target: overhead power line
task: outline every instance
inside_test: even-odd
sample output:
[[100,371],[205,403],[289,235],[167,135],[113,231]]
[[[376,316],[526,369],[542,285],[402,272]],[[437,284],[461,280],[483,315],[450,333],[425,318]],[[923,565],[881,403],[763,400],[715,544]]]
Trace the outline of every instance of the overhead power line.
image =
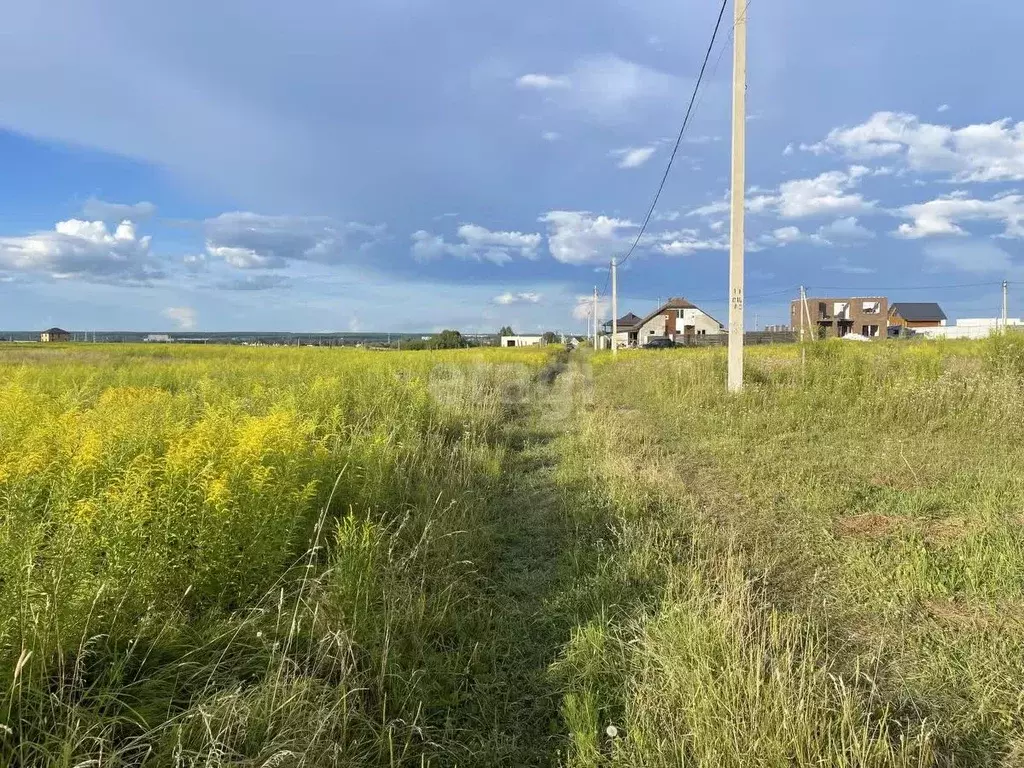
[[722,22],[728,2],[728,0],[723,0],[710,41],[681,126],[669,159],[656,192],[637,235],[628,251],[615,265],[620,266],[630,258],[640,241],[649,223],[665,185],[685,132],[691,118],[698,95]]

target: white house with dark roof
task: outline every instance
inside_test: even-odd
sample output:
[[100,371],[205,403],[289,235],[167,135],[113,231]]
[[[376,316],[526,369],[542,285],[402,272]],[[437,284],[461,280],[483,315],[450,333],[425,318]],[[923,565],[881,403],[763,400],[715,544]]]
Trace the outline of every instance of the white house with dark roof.
[[695,337],[721,334],[725,332],[724,326],[715,318],[684,298],[671,298],[640,321],[637,327],[637,343],[642,345],[654,338],[665,337],[677,342],[684,342]]
[[[640,325],[644,319],[631,312],[629,312],[617,320],[616,329],[619,348],[633,347],[637,345],[637,338]],[[607,321],[602,324],[606,338],[610,338],[612,329],[612,321]]]
[[[644,317],[640,317],[630,312],[618,319],[616,331],[619,348],[642,346],[654,338],[668,338],[679,343],[684,343],[688,339],[702,336],[715,335],[725,332],[724,326],[717,320],[684,298],[671,298],[659,307]],[[612,323],[608,321],[602,324],[603,333],[601,340],[601,348],[610,348]]]

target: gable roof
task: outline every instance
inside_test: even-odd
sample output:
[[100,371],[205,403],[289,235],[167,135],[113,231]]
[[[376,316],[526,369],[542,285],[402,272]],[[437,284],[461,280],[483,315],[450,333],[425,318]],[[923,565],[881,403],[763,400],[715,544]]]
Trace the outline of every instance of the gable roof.
[[946,316],[941,308],[937,303],[931,302],[900,302],[892,305],[890,309],[890,314],[895,314],[905,320],[915,321],[946,320]]
[[69,332],[62,329],[58,327],[52,327],[42,332],[42,333],[53,334],[69,334]]
[[[640,321],[640,325],[644,325],[653,318],[667,310],[674,309],[701,309],[681,296],[671,298],[660,307],[652,312]],[[723,324],[706,312],[699,310],[714,321],[720,326]]]
[[[629,312],[617,320],[617,327],[619,331],[630,329],[640,324],[643,319],[631,312]],[[611,328],[612,323],[610,320],[603,323],[603,326],[607,328]]]

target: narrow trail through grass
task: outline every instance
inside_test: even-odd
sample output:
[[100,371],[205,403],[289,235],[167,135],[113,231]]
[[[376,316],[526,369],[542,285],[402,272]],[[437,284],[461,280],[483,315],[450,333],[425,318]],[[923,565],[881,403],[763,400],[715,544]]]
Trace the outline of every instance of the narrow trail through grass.
[[560,714],[563,693],[552,671],[580,618],[579,586],[589,579],[588,568],[596,561],[579,550],[590,547],[593,537],[581,533],[577,517],[566,508],[565,497],[557,482],[560,442],[570,425],[574,397],[588,384],[578,363],[562,363],[555,371],[550,384],[536,388],[534,396],[521,403],[521,413],[511,420],[507,437],[510,453],[507,469],[507,489],[502,502],[492,507],[493,553],[486,574],[486,599],[490,605],[485,636],[479,640],[492,660],[489,674],[477,679],[468,694],[485,725],[479,736],[482,752],[475,753],[473,764],[539,766],[562,764],[568,738]]

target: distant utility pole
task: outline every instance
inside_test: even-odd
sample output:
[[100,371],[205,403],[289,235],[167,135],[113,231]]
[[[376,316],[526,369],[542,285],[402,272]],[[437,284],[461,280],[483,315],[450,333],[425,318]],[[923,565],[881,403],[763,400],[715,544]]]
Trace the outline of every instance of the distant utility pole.
[[1008,325],[1008,282],[1004,280],[1002,283],[1002,325],[1004,333],[1007,329]]
[[746,0],[734,0],[734,51],[732,137],[731,219],[730,230],[730,296],[728,350],[728,391],[739,392],[743,390],[744,274],[745,137],[746,42]]
[[611,346],[613,357],[617,354],[617,266],[614,257],[611,261],[611,277],[612,299],[612,306],[611,308],[612,316],[611,320],[612,324]]
[[804,318],[806,319],[806,323],[807,331],[812,341],[815,341],[817,337],[817,333],[813,329],[805,287],[801,286],[801,300],[803,317],[801,321],[801,328],[803,328]]
[[594,333],[594,350],[597,351],[599,342],[598,319],[598,299],[597,288],[595,284],[594,288],[593,299],[593,311]]

